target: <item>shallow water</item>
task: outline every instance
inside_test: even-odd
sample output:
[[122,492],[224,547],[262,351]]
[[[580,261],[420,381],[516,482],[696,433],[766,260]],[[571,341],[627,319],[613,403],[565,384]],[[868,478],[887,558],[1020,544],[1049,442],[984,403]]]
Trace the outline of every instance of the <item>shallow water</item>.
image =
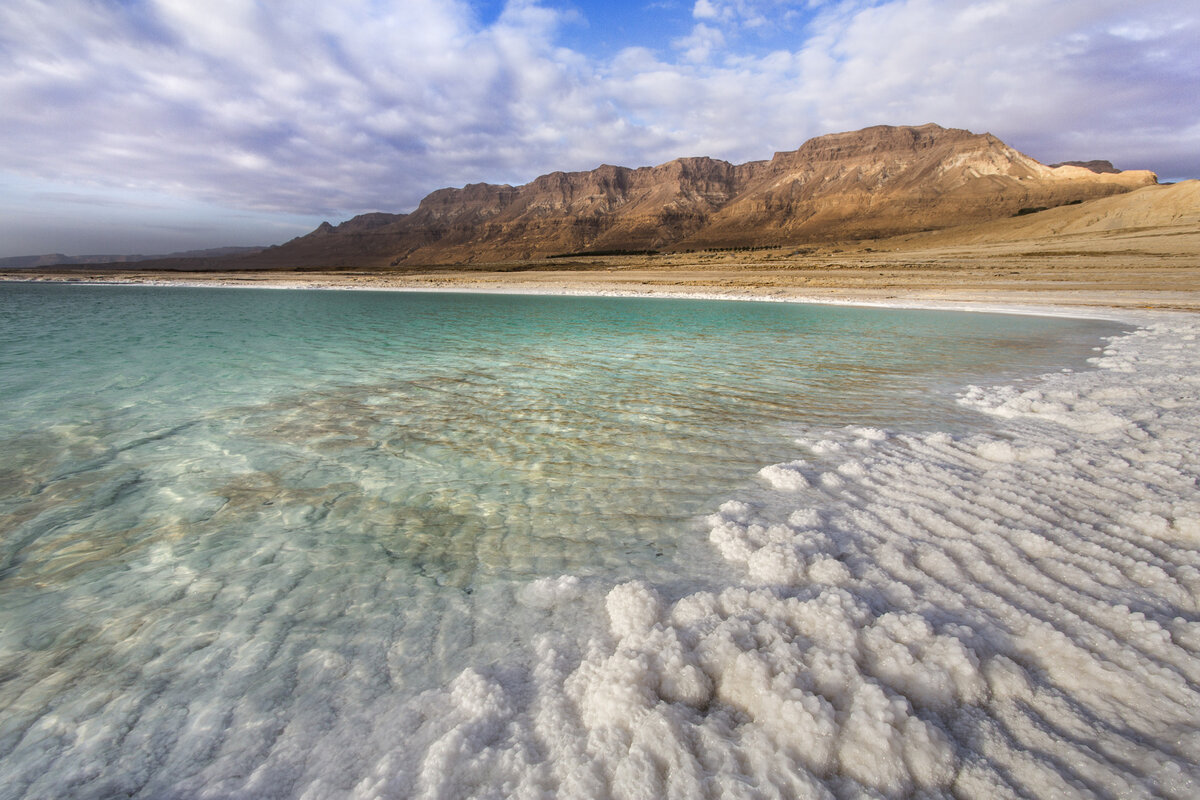
[[480,295],[20,285],[0,286],[0,711],[0,777],[12,796],[137,794],[157,797],[202,786],[232,793],[246,774],[276,774],[281,783],[259,795],[300,796],[302,775],[326,774],[293,749],[331,730],[383,737],[375,710],[445,683],[472,664],[521,663],[537,626],[587,630],[598,612],[595,593],[566,589],[549,620],[537,602],[517,602],[534,580],[568,574],[600,587],[641,578],[667,598],[730,582],[731,567],[710,544],[701,519],[731,495],[754,490],[761,467],[797,457],[797,435],[854,424],[897,431],[981,432],[993,423],[953,397],[966,384],[1012,382],[1047,371],[1081,367],[1113,324],[1033,317],[734,302]]

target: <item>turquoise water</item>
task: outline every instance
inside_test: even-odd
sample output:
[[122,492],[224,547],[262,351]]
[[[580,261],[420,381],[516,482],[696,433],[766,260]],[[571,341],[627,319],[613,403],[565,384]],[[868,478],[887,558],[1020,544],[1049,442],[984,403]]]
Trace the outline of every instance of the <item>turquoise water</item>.
[[1109,323],[999,315],[685,300],[6,284],[0,290],[0,781],[33,798],[49,785],[87,787],[76,795],[183,793],[272,767],[302,781],[296,754],[276,744],[291,725],[332,733],[477,664],[520,658],[534,626],[587,626],[597,608],[586,599],[552,614],[517,600],[533,579],[569,574],[600,586],[642,577],[669,595],[728,578],[695,521],[750,483],[761,466],[798,457],[794,439],[806,431],[854,424],[908,430],[969,431],[989,423],[954,401],[960,387],[1083,366],[1101,337],[1119,330]]

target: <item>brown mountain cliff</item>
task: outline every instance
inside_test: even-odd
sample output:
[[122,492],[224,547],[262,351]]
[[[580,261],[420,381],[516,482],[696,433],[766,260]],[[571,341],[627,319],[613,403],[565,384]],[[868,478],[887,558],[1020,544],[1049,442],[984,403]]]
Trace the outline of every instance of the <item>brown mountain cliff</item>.
[[655,167],[632,168],[604,165],[588,172],[550,173],[521,186],[477,184],[431,192],[411,214],[365,214],[336,226],[325,224],[312,233],[242,261],[247,266],[390,266],[484,263],[587,251],[660,250],[788,244],[878,237],[1010,217],[1023,208],[1055,206],[1115,194],[1156,183],[1154,174],[1143,171],[1097,171],[1089,165],[1046,166],[1012,149],[993,136],[929,124],[916,127],[881,126],[813,138],[794,151],[777,153],[772,159],[737,165],[707,157],[680,158]]

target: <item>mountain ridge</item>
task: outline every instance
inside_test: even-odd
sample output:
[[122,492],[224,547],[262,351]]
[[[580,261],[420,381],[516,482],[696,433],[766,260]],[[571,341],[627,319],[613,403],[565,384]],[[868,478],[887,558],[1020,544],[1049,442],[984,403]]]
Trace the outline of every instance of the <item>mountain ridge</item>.
[[257,253],[264,250],[267,246],[227,246],[150,255],[140,254],[93,254],[72,256],[61,253],[0,257],[0,269],[32,269],[68,265],[99,265],[108,264],[119,266],[143,262],[189,259],[193,260],[234,257]]
[[[432,191],[409,213],[369,212],[334,225],[326,221],[308,234],[258,252],[187,261],[187,265],[227,269],[334,268],[392,269],[513,262],[566,254],[697,250],[765,246],[794,246],[880,238],[993,221],[1020,213],[1107,197],[1158,183],[1149,171],[1120,171],[1105,161],[1077,161],[1048,166],[1012,148],[993,135],[929,124],[917,126],[878,126],[814,137],[795,150],[774,152],[772,158],[736,164],[701,155],[677,158],[659,165],[634,168],[605,164],[589,171],[549,172],[521,185],[474,183]],[[163,261],[164,269],[185,266]]]
[[254,266],[366,266],[385,267],[487,263],[583,252],[670,251],[724,247],[803,244],[888,236],[1012,216],[1023,208],[1050,207],[1102,197],[1157,183],[1157,177],[1146,171],[1118,171],[1106,162],[1077,162],[1048,167],[1008,146],[994,136],[929,124],[918,126],[879,126],[811,138],[796,150],[776,152],[770,159],[736,164],[704,156],[677,158],[660,165],[632,168],[605,164],[588,171],[546,173],[523,185],[474,183],[430,192],[410,214],[362,214],[335,226],[327,223],[309,234],[242,260]]

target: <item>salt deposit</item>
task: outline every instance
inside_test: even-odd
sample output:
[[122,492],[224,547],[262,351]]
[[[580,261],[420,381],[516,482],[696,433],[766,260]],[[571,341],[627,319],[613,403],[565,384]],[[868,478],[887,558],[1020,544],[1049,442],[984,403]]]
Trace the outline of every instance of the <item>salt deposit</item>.
[[[606,596],[608,630],[578,651],[548,635],[537,642],[538,663],[526,672],[467,671],[447,690],[422,697],[421,747],[387,757],[355,792],[365,795],[641,797],[1195,797],[1200,791],[1200,451],[1200,322],[1160,318],[1145,329],[1112,342],[1096,361],[1098,371],[1048,376],[1032,387],[969,388],[961,401],[1007,422],[995,436],[892,435],[876,430],[821,431],[796,443],[804,458],[762,470],[763,493],[725,503],[708,519],[712,543],[745,571],[742,584],[667,601],[655,588],[637,582],[615,586]],[[579,592],[577,583],[547,580],[527,594],[539,605],[559,591],[569,603]]]

